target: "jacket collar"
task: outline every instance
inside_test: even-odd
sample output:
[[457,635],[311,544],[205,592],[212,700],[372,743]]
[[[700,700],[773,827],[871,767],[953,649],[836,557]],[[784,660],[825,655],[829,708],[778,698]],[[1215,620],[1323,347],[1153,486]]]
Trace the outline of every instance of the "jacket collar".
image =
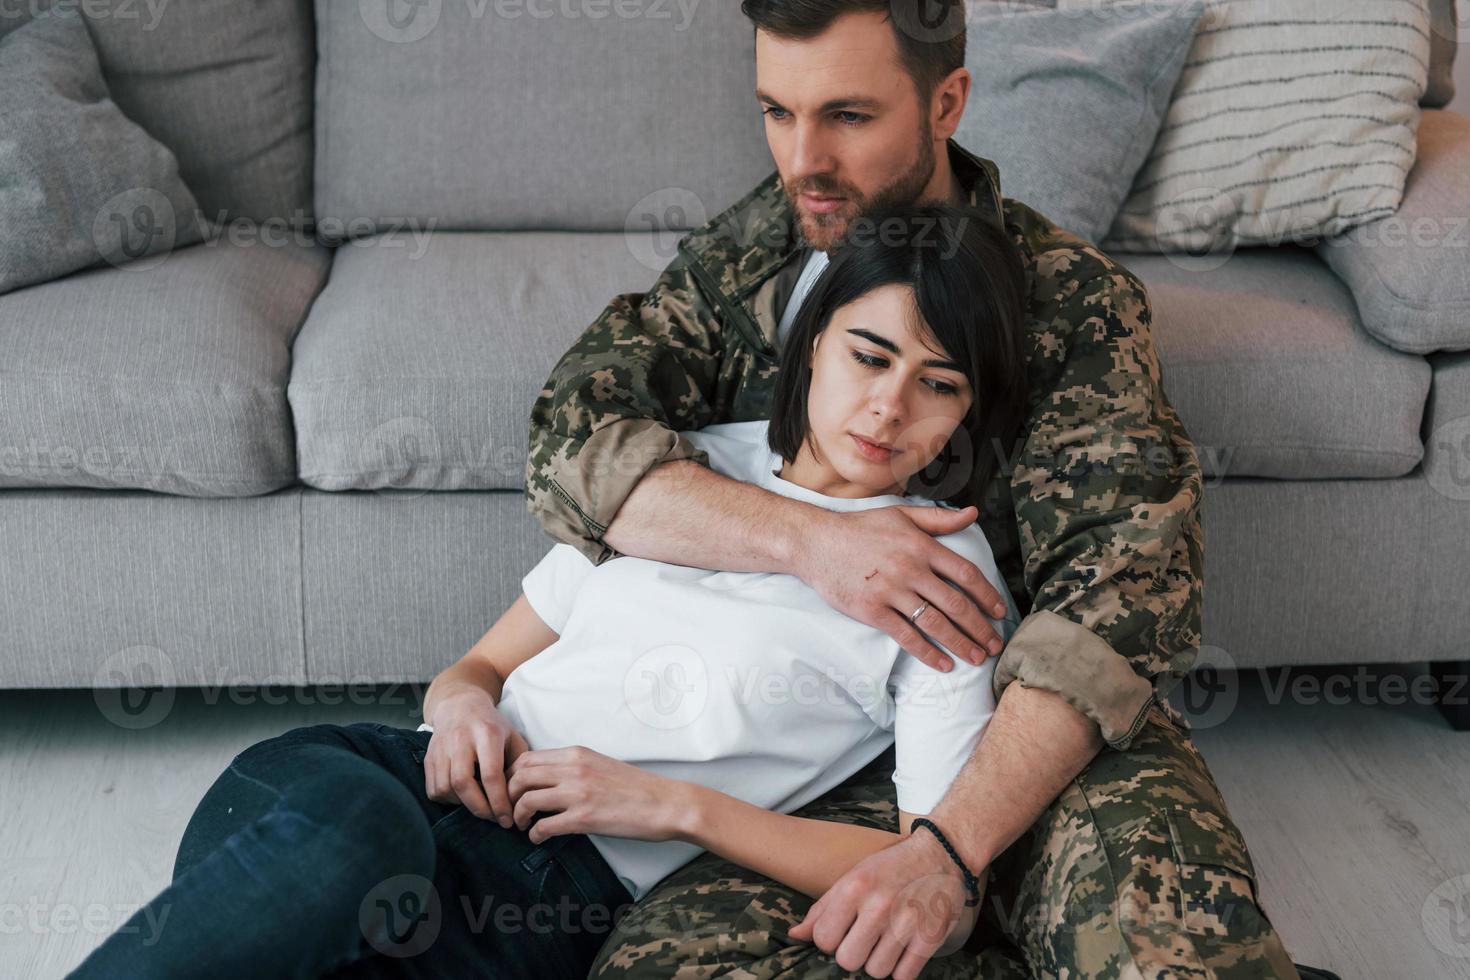
[[[780,269],[800,246],[796,237],[794,215],[777,173],[773,172],[749,194],[681,241],[679,248],[686,258],[702,266],[703,281],[716,285],[726,300],[743,302],[770,276]],[[992,215],[997,221],[1004,220],[998,168],[994,162],[969,152],[952,138],[947,143],[951,166],[968,194],[969,205]]]

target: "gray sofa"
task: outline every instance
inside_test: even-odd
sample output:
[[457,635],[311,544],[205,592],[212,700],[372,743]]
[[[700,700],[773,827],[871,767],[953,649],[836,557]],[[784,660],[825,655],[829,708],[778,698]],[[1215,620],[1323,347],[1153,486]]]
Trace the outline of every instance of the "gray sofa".
[[[128,20],[117,4],[86,8],[114,100],[179,158],[181,172],[220,234],[153,262],[95,268],[0,296],[0,682],[7,687],[423,682],[460,656],[517,595],[520,579],[551,544],[526,510],[521,486],[530,405],[554,362],[614,294],[645,289],[673,255],[678,234],[720,212],[773,170],[753,96],[753,41],[734,1],[705,4],[686,22],[684,4],[583,5],[610,15],[538,17],[535,5],[258,0],[203,0]],[[1242,250],[1204,270],[1164,255],[1118,256],[1149,285],[1166,386],[1202,452],[1207,472],[1205,662],[1229,666],[1465,660],[1470,629],[1470,307],[1436,289],[1470,273],[1470,249],[1364,256],[1293,245]],[[1431,110],[1406,206],[1470,214],[1453,172],[1470,168],[1470,120]],[[1421,270],[1421,293],[1372,265],[1386,257]],[[1364,261],[1378,299],[1343,279]],[[1447,103],[1445,65],[1424,104]],[[0,33],[24,23],[24,9],[0,20]]]

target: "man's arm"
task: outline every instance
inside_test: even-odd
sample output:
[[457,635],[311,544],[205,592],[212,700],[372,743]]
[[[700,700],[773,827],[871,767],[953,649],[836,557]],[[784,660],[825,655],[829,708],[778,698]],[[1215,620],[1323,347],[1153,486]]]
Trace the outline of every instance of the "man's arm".
[[691,460],[707,467],[709,457],[678,433],[716,422],[715,395],[723,349],[721,327],[680,256],[670,264],[648,292],[618,295],[558,361],[533,406],[530,421],[530,446],[525,473],[527,507],[553,539],[575,546],[596,565],[617,554],[601,539],[630,491],[652,467],[674,460]]
[[[1076,777],[1104,745],[1098,725],[1052,692],[1013,683],[1005,690],[978,746],[931,816],[968,865],[978,873],[1027,830],[1058,795]],[[1038,733],[1044,733],[1045,751],[1038,751]]]
[[776,494],[756,485],[731,478],[688,459],[657,465],[631,490],[602,539],[619,553],[694,567],[734,571],[791,573],[792,556],[802,529],[829,513],[811,504]]
[[[997,696],[1013,681],[1057,694],[1099,726],[1106,744],[1125,749],[1141,729],[1151,704],[1162,700],[1191,667],[1200,643],[1203,574],[1202,479],[1196,448],[1165,393],[1151,331],[1152,318],[1147,290],[1131,272],[1082,241],[1037,217],[1025,232],[1033,238],[1032,321],[1041,334],[1028,369],[1030,390],[1038,394],[1029,414],[1022,454],[1012,469],[1011,491],[1024,559],[1024,582],[1033,607],[1003,651],[994,677]],[[1026,207],[1012,202],[1012,210],[1024,216]]]
[[[1007,688],[971,757],[930,816],[972,872],[984,882],[991,861],[1023,834],[1104,744],[1097,725],[1053,693],[1014,684]],[[815,944],[849,970],[860,970],[886,939],[907,947],[894,976],[915,976],[935,951],[967,936],[974,919],[963,906],[964,892],[961,873],[936,837],[927,832],[900,837],[892,847],[866,857],[824,893],[789,934],[792,939]],[[892,910],[917,911],[922,920],[917,924]]]

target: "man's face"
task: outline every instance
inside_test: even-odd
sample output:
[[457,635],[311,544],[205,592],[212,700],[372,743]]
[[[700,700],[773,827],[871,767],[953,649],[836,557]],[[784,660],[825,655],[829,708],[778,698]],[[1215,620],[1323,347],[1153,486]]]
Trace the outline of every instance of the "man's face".
[[766,135],[785,191],[798,218],[800,237],[817,249],[825,252],[842,240],[855,218],[878,207],[913,203],[928,189],[935,175],[935,141],[928,110],[920,105],[914,82],[902,65],[893,28],[880,12],[844,14],[818,37],[798,42],[756,32],[757,93],[765,116]]

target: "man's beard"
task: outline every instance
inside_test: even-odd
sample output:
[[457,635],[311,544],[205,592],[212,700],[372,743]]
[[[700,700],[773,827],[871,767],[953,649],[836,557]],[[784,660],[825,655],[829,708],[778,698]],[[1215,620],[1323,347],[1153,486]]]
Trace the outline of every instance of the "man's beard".
[[[818,181],[810,181],[793,194],[789,187],[786,191],[793,213],[797,215],[797,237],[800,244],[825,252],[838,245],[847,234],[856,218],[890,208],[906,206],[915,202],[933,178],[936,162],[932,139],[927,131],[920,142],[919,157],[915,164],[893,182],[866,198],[860,198],[837,187],[829,187]],[[845,196],[844,206],[841,211],[826,215],[809,213],[799,207],[799,195],[806,192]],[[856,202],[856,214],[850,214],[849,209]]]

